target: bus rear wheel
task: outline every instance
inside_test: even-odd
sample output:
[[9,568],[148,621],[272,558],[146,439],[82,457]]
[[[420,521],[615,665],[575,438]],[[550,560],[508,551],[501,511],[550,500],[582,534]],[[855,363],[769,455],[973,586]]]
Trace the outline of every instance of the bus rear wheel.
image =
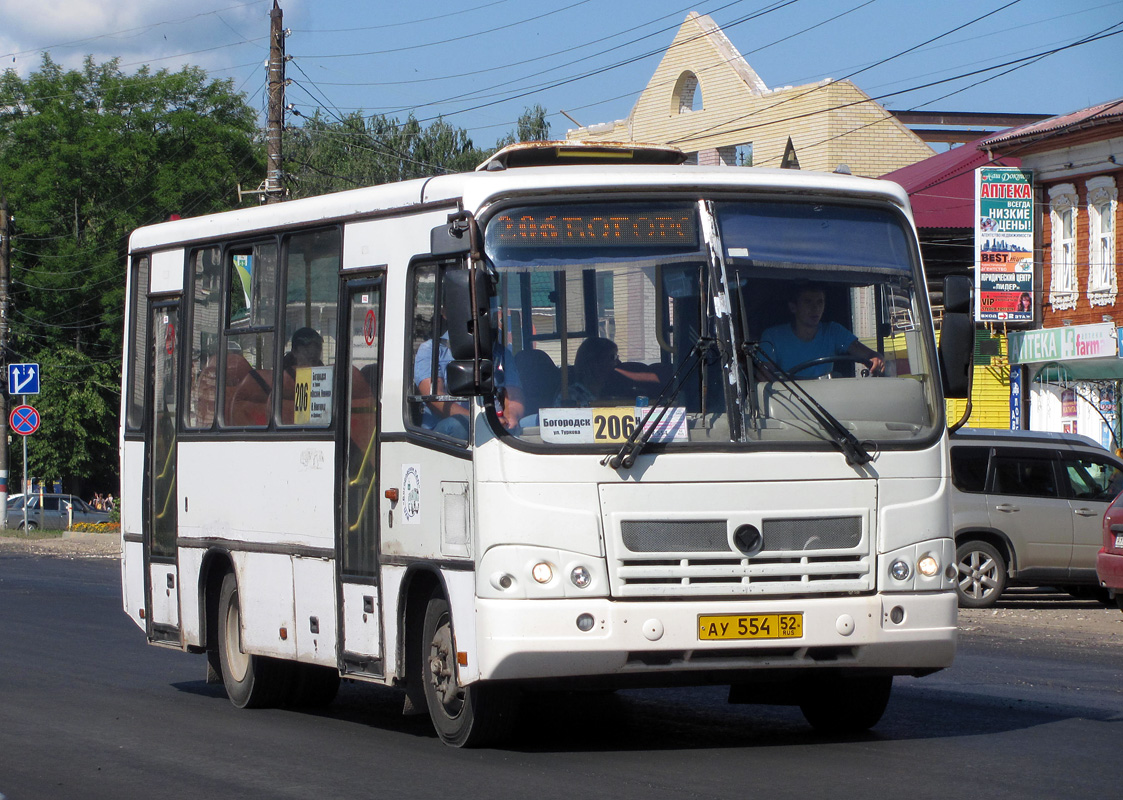
[[457,747],[478,747],[500,742],[511,732],[517,711],[517,698],[510,688],[484,682],[461,686],[457,677],[457,659],[451,617],[447,600],[442,596],[436,595],[429,600],[424,617],[420,666],[420,678],[431,721],[442,742]]
[[806,686],[799,703],[800,708],[806,719],[817,731],[830,735],[851,735],[864,732],[875,725],[882,717],[889,701],[892,687],[892,676],[850,677],[826,678],[813,681]]
[[241,641],[240,605],[236,576],[232,573],[225,575],[220,592],[218,612],[219,636],[219,657],[223,682],[229,698],[237,708],[260,708],[281,705],[289,698],[293,679],[293,665],[287,662],[243,652]]

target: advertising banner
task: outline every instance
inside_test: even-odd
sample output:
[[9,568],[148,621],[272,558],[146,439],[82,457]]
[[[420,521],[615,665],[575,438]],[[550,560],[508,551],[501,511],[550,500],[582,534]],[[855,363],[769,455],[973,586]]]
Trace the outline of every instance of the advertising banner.
[[1033,222],[1032,173],[1015,167],[984,167],[976,169],[975,220],[976,274],[976,320],[983,321],[1031,322],[1034,318]]

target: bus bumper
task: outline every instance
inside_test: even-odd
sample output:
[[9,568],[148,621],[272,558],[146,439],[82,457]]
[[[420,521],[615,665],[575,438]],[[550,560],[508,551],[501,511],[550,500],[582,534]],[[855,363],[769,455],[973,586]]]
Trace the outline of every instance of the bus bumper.
[[[957,600],[954,590],[920,594],[843,597],[743,602],[734,601],[624,602],[604,598],[519,601],[481,599],[477,601],[476,628],[479,678],[487,680],[532,680],[600,676],[620,685],[671,682],[725,682],[744,672],[827,669],[886,674],[923,675],[952,665],[956,644]],[[702,640],[700,630],[703,615],[740,616],[802,613],[802,635],[797,638],[771,638]],[[578,628],[578,616],[592,615],[592,628],[586,632]]]

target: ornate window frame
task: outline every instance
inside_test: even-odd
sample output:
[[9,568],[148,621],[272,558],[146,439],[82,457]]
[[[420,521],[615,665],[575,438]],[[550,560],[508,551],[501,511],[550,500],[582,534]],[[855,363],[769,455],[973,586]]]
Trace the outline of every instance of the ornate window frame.
[[[1076,275],[1076,237],[1079,204],[1076,188],[1072,183],[1054,185],[1048,190],[1050,205],[1051,233],[1050,293],[1049,302],[1053,311],[1062,311],[1076,308],[1079,291]],[[1065,222],[1069,222],[1070,230],[1066,232]]]
[[1089,225],[1089,243],[1088,258],[1089,268],[1088,295],[1091,306],[1114,305],[1118,291],[1117,266],[1115,260],[1115,220],[1118,204],[1118,191],[1114,178],[1110,176],[1097,176],[1086,181]]

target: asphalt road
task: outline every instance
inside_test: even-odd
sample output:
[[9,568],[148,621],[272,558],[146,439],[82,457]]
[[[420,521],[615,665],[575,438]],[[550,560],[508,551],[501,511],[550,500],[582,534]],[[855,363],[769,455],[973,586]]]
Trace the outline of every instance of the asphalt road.
[[[394,690],[348,683],[325,714],[281,710],[239,711],[229,704],[220,687],[205,684],[203,657],[152,647],[119,607],[119,566],[115,560],[45,556],[0,549],[0,795],[8,800],[47,798],[443,798],[622,798],[937,798],[1104,798],[1118,795],[1123,719],[1123,634],[1123,614],[1086,602],[1016,598],[997,612],[976,613],[964,621],[959,658],[952,669],[924,679],[898,679],[887,714],[870,735],[853,739],[830,739],[813,734],[796,708],[726,705],[722,688],[623,692],[593,699],[568,697],[530,703],[514,745],[498,750],[458,751],[441,745],[423,717],[400,717],[401,695]],[[1049,619],[1063,615],[1092,619],[1109,633],[1089,630],[1071,640],[1047,635]]]

